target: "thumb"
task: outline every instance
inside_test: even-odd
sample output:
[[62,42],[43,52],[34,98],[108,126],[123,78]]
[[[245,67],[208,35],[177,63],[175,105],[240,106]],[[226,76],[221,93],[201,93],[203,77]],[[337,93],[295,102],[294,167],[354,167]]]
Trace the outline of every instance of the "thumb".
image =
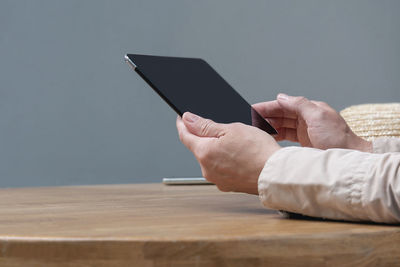
[[309,118],[315,111],[318,107],[313,103],[305,97],[301,97],[289,96],[285,94],[278,94],[277,99],[278,103],[282,106],[281,107],[288,111],[288,113],[295,114],[295,115],[303,117],[305,119]]
[[193,134],[200,137],[219,137],[223,135],[224,129],[224,124],[215,123],[215,122],[209,119],[205,119],[199,116],[189,112],[185,112],[182,117],[184,123],[187,129]]

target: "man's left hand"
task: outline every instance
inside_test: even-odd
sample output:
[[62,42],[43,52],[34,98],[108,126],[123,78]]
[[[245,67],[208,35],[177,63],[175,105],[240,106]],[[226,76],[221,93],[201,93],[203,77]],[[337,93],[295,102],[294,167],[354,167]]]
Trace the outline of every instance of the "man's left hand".
[[179,115],[176,122],[180,139],[185,146],[194,154],[200,165],[204,177],[209,181],[215,184],[222,191],[230,191],[241,192],[258,195],[258,178],[266,162],[272,154],[281,148],[271,136],[258,128],[239,123],[224,124],[216,123],[211,120],[203,118],[191,113],[187,112],[180,119]]

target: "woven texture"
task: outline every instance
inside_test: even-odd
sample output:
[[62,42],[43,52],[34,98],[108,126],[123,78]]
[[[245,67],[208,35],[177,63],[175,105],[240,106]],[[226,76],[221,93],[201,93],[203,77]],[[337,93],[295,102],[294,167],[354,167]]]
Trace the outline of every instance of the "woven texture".
[[370,140],[380,137],[400,137],[400,103],[390,103],[388,104],[367,104],[352,106],[345,109],[340,112],[341,115],[346,121],[355,134],[365,139]]

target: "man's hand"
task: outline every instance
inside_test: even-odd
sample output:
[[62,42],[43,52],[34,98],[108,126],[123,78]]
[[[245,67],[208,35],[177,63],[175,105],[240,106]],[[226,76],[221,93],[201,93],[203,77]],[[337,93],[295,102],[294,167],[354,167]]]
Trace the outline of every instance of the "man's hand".
[[216,184],[221,191],[232,191],[241,192],[258,195],[258,178],[265,163],[272,154],[281,148],[270,135],[257,128],[239,123],[225,124],[220,124],[200,117],[191,113],[187,112],[183,115],[182,119],[178,116],[176,123],[180,139],[187,148],[192,151],[199,163],[204,177],[209,181]]
[[302,146],[311,147],[322,149],[335,148],[340,148],[353,149],[367,152],[371,152],[372,148],[372,144],[353,133],[345,121],[337,112],[324,102],[311,101],[303,97],[296,97],[279,94],[277,100],[273,101],[260,103],[253,105],[253,108],[272,124],[277,130],[279,135],[275,136],[276,141],[285,140],[299,142]]

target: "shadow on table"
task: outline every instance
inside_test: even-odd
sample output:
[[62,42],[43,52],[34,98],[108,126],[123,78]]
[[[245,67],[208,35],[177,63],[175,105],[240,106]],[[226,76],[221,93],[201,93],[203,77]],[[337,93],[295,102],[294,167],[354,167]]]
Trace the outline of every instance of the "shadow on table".
[[267,209],[263,207],[254,207],[244,206],[240,206],[230,207],[225,206],[221,207],[213,207],[213,210],[216,211],[221,212],[225,212],[234,213],[259,215],[274,214],[279,214],[279,211],[268,209]]
[[339,220],[335,220],[324,218],[313,217],[290,212],[283,211],[279,211],[283,218],[287,219],[296,220],[311,221],[332,222],[339,222],[357,224],[371,225],[390,226],[400,226],[400,223],[390,223],[392,224],[384,223],[380,223],[365,221],[351,221]]

